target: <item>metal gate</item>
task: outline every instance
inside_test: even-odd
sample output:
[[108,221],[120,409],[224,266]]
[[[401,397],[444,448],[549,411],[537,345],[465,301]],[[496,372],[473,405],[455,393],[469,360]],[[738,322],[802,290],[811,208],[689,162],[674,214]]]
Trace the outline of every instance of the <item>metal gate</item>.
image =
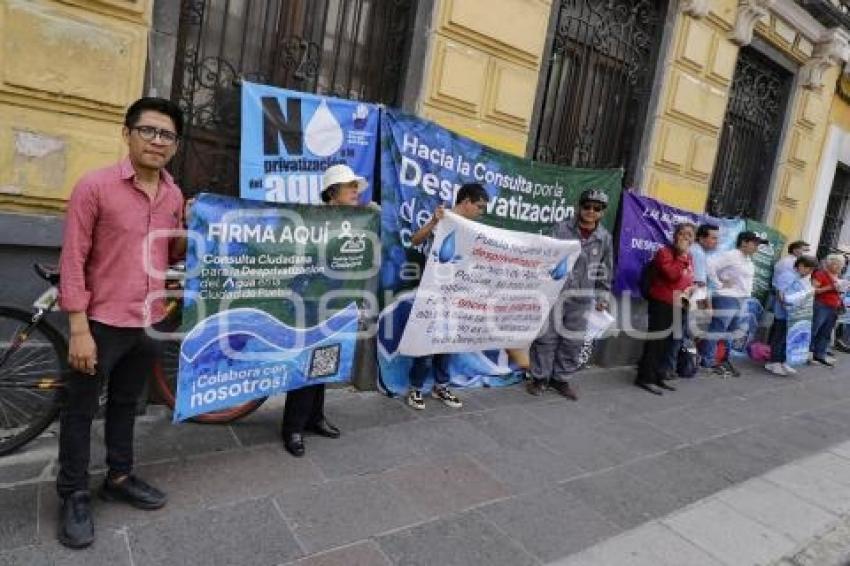
[[535,158],[542,161],[581,167],[622,167],[626,169],[626,183],[631,182],[640,141],[638,133],[644,122],[661,35],[665,1],[647,0],[560,0],[551,51],[541,87],[543,91],[535,142]]
[[186,126],[180,149],[172,164],[172,172],[185,191],[192,193],[200,189],[227,194],[238,194],[240,122],[240,81],[244,79],[303,91],[394,105],[399,104],[416,4],[413,0],[182,0],[176,59],[171,96],[185,112]]
[[736,216],[761,219],[763,215],[793,75],[752,48],[741,48],[736,66],[706,209],[708,213],[719,217]]
[[817,252],[818,257],[823,257],[833,252],[839,244],[842,230],[847,213],[850,212],[850,171],[842,166],[837,167],[827,206]]

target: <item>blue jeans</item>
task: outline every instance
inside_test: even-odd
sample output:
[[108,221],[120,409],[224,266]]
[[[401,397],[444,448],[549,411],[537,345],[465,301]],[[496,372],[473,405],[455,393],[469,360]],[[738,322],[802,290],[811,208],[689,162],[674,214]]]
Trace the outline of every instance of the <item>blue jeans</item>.
[[823,359],[825,357],[831,336],[837,320],[838,314],[837,309],[829,307],[815,301],[814,306],[812,328],[812,337],[811,350],[815,357]]
[[446,385],[449,381],[449,376],[446,367],[448,357],[443,354],[433,354],[435,355],[417,357],[413,358],[413,363],[410,380],[411,388],[421,391],[429,374],[429,371],[432,365],[434,369],[434,377],[437,385]]
[[740,326],[741,312],[746,299],[714,295],[712,299],[712,308],[714,313],[708,329],[709,333],[713,335],[724,335],[722,339],[706,339],[701,342],[702,348],[702,366],[711,367],[715,366],[716,351],[718,342],[724,342],[726,355],[723,361],[728,357],[731,347],[729,336]]

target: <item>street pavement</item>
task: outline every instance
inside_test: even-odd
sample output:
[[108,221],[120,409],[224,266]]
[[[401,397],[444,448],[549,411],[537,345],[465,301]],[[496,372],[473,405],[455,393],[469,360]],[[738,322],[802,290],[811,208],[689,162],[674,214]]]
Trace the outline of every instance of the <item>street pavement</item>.
[[[330,390],[325,414],[344,431],[341,440],[307,437],[307,457],[298,460],[285,453],[278,438],[281,399],[271,400],[254,414],[230,426],[171,424],[167,413],[155,406],[137,423],[137,474],[169,492],[169,505],[158,511],[143,511],[95,499],[96,543],[86,551],[68,551],[54,540],[59,503],[54,490],[56,443],[54,428],[20,452],[0,459],[0,565],[153,565],[157,564],[345,566],[484,565],[593,564],[609,544],[633,556],[624,540],[663,549],[672,537],[705,562],[653,562],[657,564],[757,564],[796,556],[850,506],[850,449],[841,445],[850,440],[850,360],[841,368],[806,367],[797,378],[778,378],[742,361],[743,377],[723,379],[709,375],[674,382],[679,390],[657,397],[631,386],[632,369],[590,369],[575,378],[581,400],[572,403],[553,392],[536,399],[519,387],[460,391],[465,408],[453,411],[426,398],[427,410],[417,413],[397,399],[345,389]],[[797,505],[794,512],[771,511],[785,520],[771,527],[749,517],[739,530],[705,530],[701,526],[750,515],[731,504],[759,499]],[[96,423],[93,438],[93,488],[103,477],[102,423]],[[814,479],[799,466],[815,457],[831,479]]]

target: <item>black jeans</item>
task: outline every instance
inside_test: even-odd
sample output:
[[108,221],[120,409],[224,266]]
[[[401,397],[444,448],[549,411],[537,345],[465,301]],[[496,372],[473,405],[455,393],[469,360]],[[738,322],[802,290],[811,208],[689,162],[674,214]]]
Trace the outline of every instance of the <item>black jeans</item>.
[[650,299],[648,303],[648,331],[652,333],[664,333],[662,337],[647,339],[644,343],[643,354],[638,366],[637,383],[648,384],[660,384],[664,376],[664,372],[667,367],[673,341],[672,330],[674,319],[674,306],[657,300]]
[[446,367],[448,356],[444,354],[434,354],[430,356],[415,357],[412,364],[410,380],[411,388],[421,392],[428,375],[428,370],[431,365],[434,369],[435,385],[443,386],[448,384],[450,380]]
[[770,363],[785,363],[787,360],[787,337],[788,327],[786,319],[776,319],[775,317],[770,333],[770,340],[771,352]]
[[305,429],[315,425],[324,419],[323,410],[325,395],[325,384],[316,384],[287,392],[283,414],[282,429],[283,434],[303,433]]
[[96,375],[92,376],[76,372],[70,373],[64,387],[60,417],[59,454],[59,470],[57,478],[57,491],[62,498],[76,491],[88,489],[91,434],[92,421],[98,411],[100,395],[105,386],[107,397],[104,430],[107,453],[106,462],[111,475],[129,474],[133,465],[133,437],[137,403],[152,369],[157,353],[157,343],[141,328],[119,328],[91,321],[90,327],[97,349]]

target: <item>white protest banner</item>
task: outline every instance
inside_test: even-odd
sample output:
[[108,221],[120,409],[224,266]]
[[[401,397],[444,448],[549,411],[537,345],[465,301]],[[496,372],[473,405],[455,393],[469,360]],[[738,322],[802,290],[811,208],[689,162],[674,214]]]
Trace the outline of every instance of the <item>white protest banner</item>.
[[447,211],[437,226],[428,260],[398,351],[408,356],[526,347],[537,336],[548,316],[580,251],[580,244],[574,240],[558,240],[533,234],[511,231],[483,225]]

